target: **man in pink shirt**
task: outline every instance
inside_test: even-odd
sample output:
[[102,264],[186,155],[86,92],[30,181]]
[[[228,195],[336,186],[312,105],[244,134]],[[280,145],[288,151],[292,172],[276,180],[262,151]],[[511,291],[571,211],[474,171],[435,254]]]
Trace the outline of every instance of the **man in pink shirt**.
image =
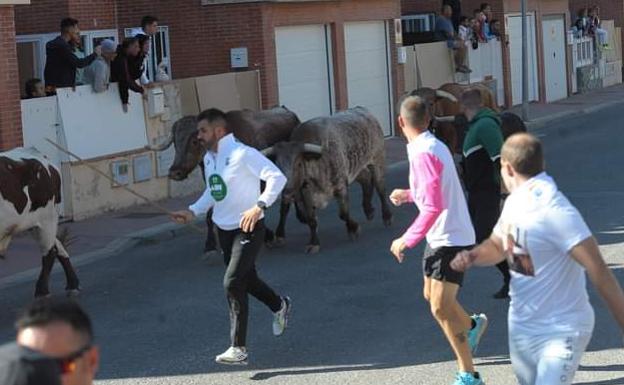
[[426,237],[427,243],[423,261],[424,277],[424,297],[430,304],[432,314],[439,323],[457,358],[459,368],[454,385],[484,385],[483,381],[473,364],[473,355],[481,337],[487,326],[487,319],[484,314],[469,316],[455,298],[463,281],[463,274],[451,269],[450,262],[459,251],[470,249],[475,242],[475,235],[464,195],[450,150],[428,130],[430,119],[425,101],[418,96],[409,96],[403,100],[400,111],[399,124],[408,141],[407,148],[410,166],[409,181],[409,189],[398,189],[393,191],[389,199],[396,207],[406,203],[414,203],[418,207],[419,215],[404,234],[392,243],[391,251],[401,264],[404,259],[404,251],[409,248],[414,248]]

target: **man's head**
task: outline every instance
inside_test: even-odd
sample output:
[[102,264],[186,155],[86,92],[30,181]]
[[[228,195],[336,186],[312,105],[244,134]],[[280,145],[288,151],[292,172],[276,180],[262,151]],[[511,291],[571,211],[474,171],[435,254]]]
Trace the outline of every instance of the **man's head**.
[[525,133],[519,133],[511,136],[505,141],[501,151],[501,175],[507,189],[511,192],[523,182],[543,172],[545,168],[545,164],[541,142],[535,136]]
[[152,16],[144,16],[141,21],[141,25],[142,29],[146,34],[151,36],[157,33],[158,27],[158,20],[156,17]]
[[495,35],[500,35],[501,33],[501,28],[502,28],[500,20],[496,19],[492,19],[491,23],[491,33]]
[[26,309],[16,322],[18,344],[57,359],[61,364],[63,374],[61,378],[63,385],[91,385],[99,366],[99,351],[94,345],[94,338],[90,319],[77,303],[69,300],[44,298],[35,301]]
[[145,34],[138,34],[134,37],[138,40],[141,55],[146,55],[149,53],[150,47],[150,36]]
[[45,89],[44,85],[41,79],[36,78],[32,78],[25,82],[25,88],[26,98],[33,98],[44,97],[46,96]]
[[100,43],[101,45],[101,53],[104,58],[108,61],[110,62],[114,60],[117,54],[117,46],[115,42],[109,39],[105,39]]
[[408,137],[414,137],[428,129],[430,122],[430,115],[427,106],[426,101],[422,98],[418,96],[408,96],[403,99],[400,107],[399,124],[404,134]]
[[125,38],[121,44],[121,48],[123,52],[126,56],[133,57],[137,57],[140,52],[140,48],[138,40],[136,37],[132,37],[128,38]]
[[452,8],[450,5],[446,4],[442,6],[441,13],[443,16],[450,19],[452,17],[453,13]]
[[197,116],[198,139],[211,151],[216,151],[219,140],[230,133],[227,126],[225,113],[220,110],[215,108],[211,108],[203,111]]
[[487,14],[487,13],[491,12],[491,7],[489,3],[481,3],[480,7],[480,11]]
[[461,103],[464,108],[464,112],[468,120],[472,120],[483,107],[483,102],[482,98],[481,91],[477,89],[469,89],[462,94],[461,99]]
[[470,25],[470,21],[467,16],[462,16],[459,21],[461,25],[465,27],[469,27]]
[[81,44],[80,37],[80,31],[78,27],[78,20],[71,18],[63,18],[60,25],[61,35],[71,44],[77,46]]

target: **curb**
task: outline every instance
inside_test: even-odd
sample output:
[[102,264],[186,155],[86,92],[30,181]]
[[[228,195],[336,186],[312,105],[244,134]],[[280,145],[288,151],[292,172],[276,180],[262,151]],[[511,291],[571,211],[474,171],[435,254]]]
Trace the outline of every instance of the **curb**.
[[578,117],[597,112],[613,107],[624,104],[624,100],[617,100],[609,102],[582,108],[578,110],[573,110],[561,112],[526,122],[525,123],[529,131],[539,131],[555,121],[565,118]]
[[[191,234],[197,234],[197,231],[190,226],[185,226],[172,223],[164,223],[164,224],[153,226],[127,235],[119,238],[115,239],[102,248],[71,257],[72,265],[76,268],[98,261],[141,245],[153,244]],[[0,279],[0,290],[18,284],[26,282],[35,282],[40,272],[40,268],[36,267]],[[205,218],[202,217],[195,220],[192,224],[200,226],[205,222]],[[56,269],[52,271],[51,275],[63,274],[62,269]]]

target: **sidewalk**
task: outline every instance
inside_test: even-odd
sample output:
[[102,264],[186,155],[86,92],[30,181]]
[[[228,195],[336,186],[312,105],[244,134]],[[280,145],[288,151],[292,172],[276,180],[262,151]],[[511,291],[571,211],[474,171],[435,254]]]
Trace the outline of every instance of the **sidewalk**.
[[[68,249],[76,266],[89,261],[120,253],[143,242],[155,242],[198,231],[192,228],[181,226],[171,223],[167,215],[150,206],[139,206],[122,211],[106,214],[79,222],[71,222],[60,225],[69,229],[70,236],[73,240]],[[564,100],[549,104],[530,104],[530,120],[527,125],[530,131],[543,129],[551,122],[567,117],[594,112],[618,104],[624,105],[624,85],[618,85],[588,94],[576,95]],[[35,281],[40,265],[41,254],[36,243],[28,233],[24,233],[14,239],[8,251],[6,260],[0,260],[0,287],[25,280]],[[405,139],[396,137],[386,140],[387,167],[391,167],[406,161]],[[175,210],[187,207],[196,197],[192,196],[179,199],[171,199],[160,203],[168,209]],[[520,115],[521,107],[515,107],[510,110]],[[61,269],[57,265],[55,271]],[[203,228],[203,223],[198,226]]]

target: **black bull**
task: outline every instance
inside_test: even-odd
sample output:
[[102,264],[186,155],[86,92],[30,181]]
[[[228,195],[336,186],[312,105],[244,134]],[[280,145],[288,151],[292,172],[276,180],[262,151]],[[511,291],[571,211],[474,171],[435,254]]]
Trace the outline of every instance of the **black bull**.
[[[293,130],[300,122],[295,114],[284,107],[279,107],[257,112],[249,110],[237,110],[226,113],[226,123],[229,130],[242,142],[257,149],[262,150],[279,142],[288,140]],[[160,152],[173,144],[175,151],[174,161],[169,170],[170,179],[178,181],[184,180],[199,165],[203,169],[203,160],[206,150],[197,137],[197,120],[195,116],[187,116],[176,121],[172,127],[170,136],[163,144],[150,148]],[[275,240],[279,243],[283,242],[286,214],[282,208],[277,234],[274,235],[272,231],[267,231],[265,239],[268,245],[272,245]],[[204,250],[208,252],[216,249],[216,239],[214,235],[211,211],[206,218],[208,233]]]

